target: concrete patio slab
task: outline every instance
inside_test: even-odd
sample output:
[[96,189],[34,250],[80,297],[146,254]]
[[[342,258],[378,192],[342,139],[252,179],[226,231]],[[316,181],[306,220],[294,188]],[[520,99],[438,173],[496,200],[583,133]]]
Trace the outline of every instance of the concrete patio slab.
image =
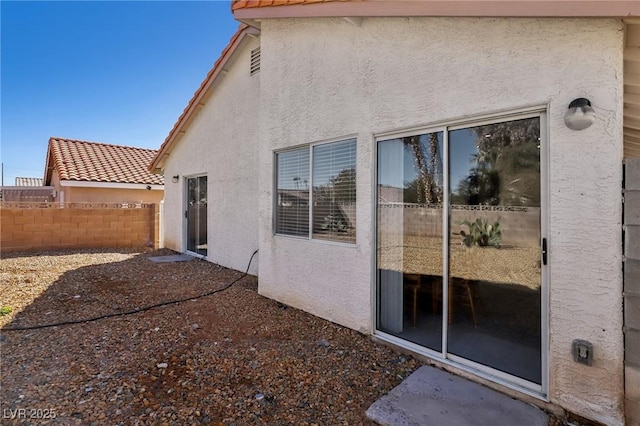
[[366,412],[367,417],[381,425],[406,426],[458,426],[513,425],[546,426],[548,422],[548,416],[544,411],[478,384],[433,367],[423,365],[389,393],[372,404]]
[[196,259],[195,257],[185,254],[180,254],[178,255],[173,255],[159,256],[149,257],[148,259],[153,262],[159,263],[168,262],[177,262],[190,261]]

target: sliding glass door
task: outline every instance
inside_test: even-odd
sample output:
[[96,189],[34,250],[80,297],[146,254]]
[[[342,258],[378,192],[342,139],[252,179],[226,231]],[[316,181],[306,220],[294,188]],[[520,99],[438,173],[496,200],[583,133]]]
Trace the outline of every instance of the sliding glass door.
[[541,150],[540,125],[543,114],[530,114],[514,118],[482,122],[475,125],[453,126],[378,140],[377,153],[377,330],[420,346],[437,357],[446,358],[535,390],[542,391],[543,378],[542,287],[541,226]]

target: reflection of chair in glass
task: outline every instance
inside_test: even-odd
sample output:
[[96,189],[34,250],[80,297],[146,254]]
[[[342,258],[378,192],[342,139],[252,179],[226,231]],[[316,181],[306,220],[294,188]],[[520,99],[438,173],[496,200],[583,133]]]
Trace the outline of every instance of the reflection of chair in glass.
[[[405,301],[405,313],[408,309],[411,313],[411,324],[414,328],[417,323],[417,319],[420,294],[429,294],[432,302],[432,313],[435,314],[440,311],[439,307],[442,302],[442,277],[438,276],[405,273],[403,276],[404,287],[406,296]],[[477,327],[476,308],[477,294],[476,281],[460,278],[451,277],[449,281],[448,294],[448,323],[452,324],[454,320],[456,306],[468,306],[474,326]]]
[[415,327],[417,323],[417,319],[419,304],[419,298],[421,294],[428,294],[432,302],[432,313],[435,314],[439,311],[438,306],[438,299],[440,293],[440,289],[442,285],[442,277],[436,276],[417,274],[405,274],[403,276],[406,293],[407,297],[406,302],[409,306],[411,314],[411,324]]
[[[476,282],[472,280],[452,277],[449,279],[448,294],[448,323],[453,324],[455,313],[456,304],[464,305],[469,307],[474,327],[477,327],[476,310],[476,301],[478,298],[476,292]],[[433,313],[437,312],[437,308],[442,301],[441,290],[441,277],[440,280],[432,280],[433,308]]]
[[455,313],[454,310],[457,304],[469,306],[474,326],[477,327],[475,300],[476,299],[475,290],[476,282],[467,279],[459,278],[450,278],[449,283],[449,289],[448,293],[449,299],[448,320],[449,324],[453,323]]
[[408,298],[406,300],[409,302],[411,311],[411,325],[415,328],[417,321],[417,314],[418,298],[418,294],[421,289],[421,284],[422,282],[420,274],[406,274],[406,272],[403,276],[404,286],[407,291]]

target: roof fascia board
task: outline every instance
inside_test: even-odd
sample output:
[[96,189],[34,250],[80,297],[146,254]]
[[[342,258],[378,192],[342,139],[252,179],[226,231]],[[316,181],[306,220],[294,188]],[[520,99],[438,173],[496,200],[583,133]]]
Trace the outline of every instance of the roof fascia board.
[[174,145],[185,132],[197,113],[204,104],[204,99],[220,78],[226,74],[225,66],[232,60],[238,47],[242,44],[246,36],[251,35],[256,36],[260,34],[259,30],[253,27],[247,27],[241,31],[223,55],[214,66],[210,73],[195,94],[167,137],[147,169],[153,173],[161,173],[166,159],[169,155]]
[[140,190],[142,189],[146,190],[149,186],[151,190],[164,190],[164,185],[151,184],[133,183],[126,183],[104,182],[83,181],[61,180],[60,182],[60,186],[65,187],[79,187],[98,188],[121,189],[136,189]]
[[54,161],[52,158],[51,145],[52,147],[51,137],[48,144],[45,164],[44,175],[44,179],[43,184],[49,184],[52,178],[53,171],[55,167]]
[[234,10],[234,17],[244,22],[253,19],[321,17],[416,17],[420,16],[443,17],[601,17],[621,18],[640,15],[640,2],[635,0],[522,0],[370,0],[353,2],[346,1],[245,8]]

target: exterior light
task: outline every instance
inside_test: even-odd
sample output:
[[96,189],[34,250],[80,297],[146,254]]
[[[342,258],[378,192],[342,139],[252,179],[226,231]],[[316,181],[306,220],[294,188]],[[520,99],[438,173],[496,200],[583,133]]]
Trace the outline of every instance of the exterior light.
[[594,123],[596,118],[595,113],[590,101],[585,98],[577,98],[570,103],[564,117],[565,126],[572,130],[582,130],[588,128]]
[[179,180],[179,175],[175,175],[173,176],[172,177],[172,181],[173,183],[177,183]]

